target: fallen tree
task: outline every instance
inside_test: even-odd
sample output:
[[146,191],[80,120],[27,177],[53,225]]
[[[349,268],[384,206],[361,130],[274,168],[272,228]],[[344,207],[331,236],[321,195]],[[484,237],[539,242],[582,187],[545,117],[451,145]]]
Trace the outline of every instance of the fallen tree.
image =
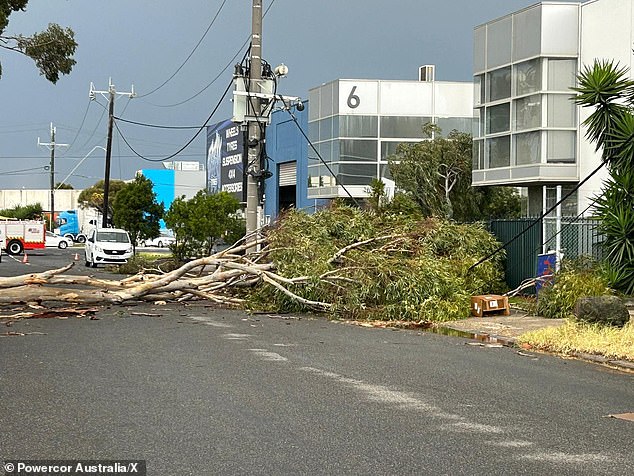
[[0,279],[0,304],[29,304],[56,303],[91,304],[106,303],[119,304],[134,301],[168,301],[181,302],[205,299],[216,303],[272,312],[312,310],[346,318],[425,320],[444,320],[468,316],[470,295],[500,290],[501,282],[500,257],[467,273],[468,267],[496,247],[495,239],[480,225],[460,225],[436,219],[416,220],[396,215],[380,215],[343,206],[336,206],[312,215],[295,211],[287,214],[274,225],[258,233],[259,238],[246,237],[231,248],[206,257],[193,260],[170,272],[147,270],[120,280],[107,280],[67,274],[72,265],[42,273]]

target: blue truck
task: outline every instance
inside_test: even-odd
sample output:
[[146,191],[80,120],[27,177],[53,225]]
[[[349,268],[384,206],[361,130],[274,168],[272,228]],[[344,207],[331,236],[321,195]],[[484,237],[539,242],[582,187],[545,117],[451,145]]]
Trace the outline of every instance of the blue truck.
[[[73,239],[73,241],[80,243],[85,243],[87,239],[83,224],[80,220],[77,210],[65,210],[57,213],[56,223],[58,227],[54,230],[56,234]],[[96,226],[97,220],[89,220],[87,224],[93,227]]]

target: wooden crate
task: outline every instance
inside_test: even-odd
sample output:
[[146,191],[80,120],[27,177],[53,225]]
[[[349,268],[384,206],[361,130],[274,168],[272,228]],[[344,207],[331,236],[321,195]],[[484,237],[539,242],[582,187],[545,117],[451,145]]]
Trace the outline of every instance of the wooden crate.
[[510,309],[507,296],[495,295],[480,295],[471,297],[471,312],[472,316],[481,317],[485,314],[499,314],[507,316],[510,315]]

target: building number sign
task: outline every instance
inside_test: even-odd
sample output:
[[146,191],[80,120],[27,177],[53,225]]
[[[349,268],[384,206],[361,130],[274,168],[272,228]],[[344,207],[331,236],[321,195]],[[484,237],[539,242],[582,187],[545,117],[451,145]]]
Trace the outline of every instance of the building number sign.
[[355,94],[355,92],[357,88],[357,86],[353,86],[351,90],[349,96],[348,94],[347,104],[349,108],[353,109],[357,108],[360,104],[360,100],[359,96]]

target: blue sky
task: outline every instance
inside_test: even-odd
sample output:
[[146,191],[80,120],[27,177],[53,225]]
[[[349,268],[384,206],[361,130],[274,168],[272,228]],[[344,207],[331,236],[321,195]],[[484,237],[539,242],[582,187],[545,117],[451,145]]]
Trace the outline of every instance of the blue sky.
[[[139,97],[130,101],[123,96],[116,101],[115,115],[134,121],[171,126],[202,126],[231,80],[232,66],[222,73],[222,69],[239,61],[244,51],[240,47],[248,38],[251,27],[251,0],[215,0],[185,0],[180,3],[163,0],[30,0],[26,13],[13,13],[6,34],[30,34],[43,30],[50,21],[74,29],[78,45],[74,70],[54,85],[45,80],[28,57],[0,49],[3,74],[0,80],[0,188],[49,188],[48,149],[37,146],[37,139],[48,143],[50,122],[57,126],[56,142],[73,144],[68,150],[61,148],[57,150],[56,181],[62,180],[85,157],[68,181],[76,188],[85,188],[104,176],[104,153],[97,146],[105,146],[107,130],[107,100],[98,95],[98,101],[88,101],[91,81],[97,90],[107,90],[110,77],[118,92],[128,92],[133,84]],[[263,57],[273,66],[285,62],[290,71],[280,84],[280,94],[307,97],[309,89],[336,78],[397,79],[416,79],[418,66],[435,63],[437,80],[471,81],[472,75],[473,27],[535,3],[529,0],[263,0],[264,9],[271,7],[263,23]],[[120,123],[122,133],[137,153],[157,160],[178,151],[197,131],[156,129]],[[129,179],[137,169],[162,167],[159,163],[144,161],[133,154],[119,135],[114,133],[111,178]],[[204,160],[206,150],[203,133],[176,160]],[[210,124],[230,117],[231,104],[226,97]],[[218,18],[189,60],[185,61],[219,10]],[[153,92],[185,62],[182,69],[161,88]]]

